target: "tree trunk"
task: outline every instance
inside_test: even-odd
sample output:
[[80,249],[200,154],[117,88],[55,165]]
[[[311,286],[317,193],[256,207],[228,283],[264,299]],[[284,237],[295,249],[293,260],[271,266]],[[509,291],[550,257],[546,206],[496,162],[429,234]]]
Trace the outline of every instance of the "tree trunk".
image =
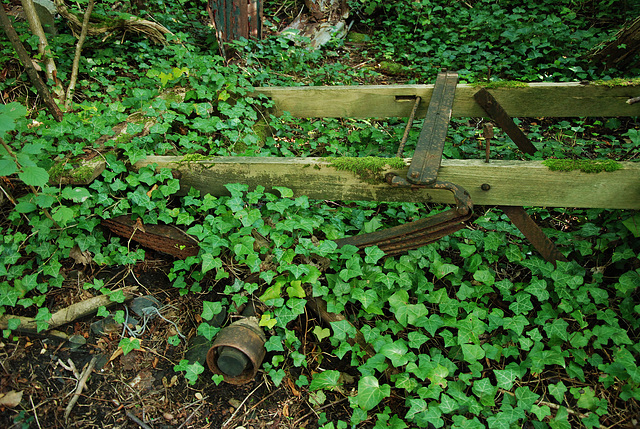
[[638,55],[640,51],[640,15],[628,25],[624,27],[615,35],[614,40],[598,47],[592,51],[590,55],[593,61],[601,64],[601,69],[615,68],[619,70],[627,70],[640,63]]
[[33,0],[21,0],[22,6],[31,30],[39,39],[38,50],[45,65],[45,72],[48,80],[52,81],[55,89],[54,91],[60,100],[63,93],[59,80],[57,78],[57,69],[51,52],[48,45],[47,39],[45,34],[39,17],[36,10]]
[[59,109],[47,87],[38,74],[33,65],[31,58],[22,44],[10,20],[3,7],[0,4],[0,22],[10,42],[14,48],[21,62],[22,62],[31,81],[50,112],[58,122],[63,120],[63,112]]

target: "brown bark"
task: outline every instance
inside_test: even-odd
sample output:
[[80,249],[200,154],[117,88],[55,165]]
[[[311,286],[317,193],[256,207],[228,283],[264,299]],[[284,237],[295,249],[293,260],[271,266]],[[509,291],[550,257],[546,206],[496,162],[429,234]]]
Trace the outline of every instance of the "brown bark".
[[55,102],[49,90],[38,74],[34,67],[31,59],[28,53],[22,44],[17,33],[3,7],[0,7],[0,22],[9,40],[17,53],[20,60],[23,64],[29,78],[35,87],[39,95],[43,100],[44,104],[57,121],[62,121],[64,115]]

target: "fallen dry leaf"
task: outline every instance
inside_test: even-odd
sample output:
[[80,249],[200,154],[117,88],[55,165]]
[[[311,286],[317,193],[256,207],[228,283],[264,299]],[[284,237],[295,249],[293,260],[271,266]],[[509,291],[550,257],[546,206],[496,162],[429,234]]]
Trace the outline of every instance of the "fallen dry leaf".
[[6,406],[4,407],[14,408],[18,406],[22,399],[23,391],[18,392],[13,390],[4,394],[0,394],[0,406]]
[[85,266],[91,263],[92,261],[91,253],[87,249],[87,251],[82,252],[77,244],[70,250],[69,257],[74,259],[75,263],[85,265]]

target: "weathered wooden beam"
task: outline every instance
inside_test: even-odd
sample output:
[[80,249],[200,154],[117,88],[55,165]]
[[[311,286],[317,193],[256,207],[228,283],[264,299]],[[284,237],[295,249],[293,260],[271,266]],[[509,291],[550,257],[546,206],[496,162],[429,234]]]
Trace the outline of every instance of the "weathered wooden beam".
[[[254,94],[262,94],[272,99],[276,103],[272,113],[279,115],[286,111],[297,117],[311,118],[320,117],[385,118],[392,117],[408,117],[412,109],[415,96],[420,96],[422,99],[417,113],[418,117],[424,117],[433,91],[433,85],[387,85],[383,86],[364,85],[356,86],[282,87],[257,87]],[[618,86],[611,87],[595,84],[582,84],[576,83],[531,83],[525,86],[510,85],[488,88],[488,90],[512,117],[597,117],[640,116],[640,103],[631,105],[625,103],[628,99],[640,96],[640,85]],[[482,117],[487,115],[472,97],[482,86],[461,84],[457,86],[453,110],[453,117]]]
[[[503,161],[493,160],[488,164],[481,160],[443,160],[437,179],[452,182],[467,189],[475,205],[504,205],[628,209],[640,209],[640,163],[622,162],[618,171],[587,174],[579,171],[562,172],[552,171],[539,161]],[[158,156],[147,158],[136,163],[134,167],[139,168],[155,163],[157,167],[178,170],[182,186],[186,191],[191,187],[216,196],[229,195],[224,184],[235,183],[246,183],[252,190],[261,185],[269,190],[277,185],[291,188],[296,196],[305,195],[312,199],[327,200],[356,200],[454,203],[452,194],[447,191],[411,188],[393,188],[381,179],[372,184],[352,172],[339,170],[332,165],[330,160],[319,158],[214,157],[207,160],[189,162],[180,157],[165,157]],[[379,179],[390,172],[406,177],[408,167],[396,170],[386,168],[378,174]],[[405,160],[407,167],[410,160]]]

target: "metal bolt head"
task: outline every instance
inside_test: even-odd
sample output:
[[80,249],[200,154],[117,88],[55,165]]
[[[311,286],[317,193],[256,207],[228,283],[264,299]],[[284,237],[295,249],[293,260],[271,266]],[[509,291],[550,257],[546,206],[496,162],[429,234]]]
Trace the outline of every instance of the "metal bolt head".
[[481,189],[484,191],[487,191],[491,189],[491,186],[490,185],[486,183],[481,185]]

